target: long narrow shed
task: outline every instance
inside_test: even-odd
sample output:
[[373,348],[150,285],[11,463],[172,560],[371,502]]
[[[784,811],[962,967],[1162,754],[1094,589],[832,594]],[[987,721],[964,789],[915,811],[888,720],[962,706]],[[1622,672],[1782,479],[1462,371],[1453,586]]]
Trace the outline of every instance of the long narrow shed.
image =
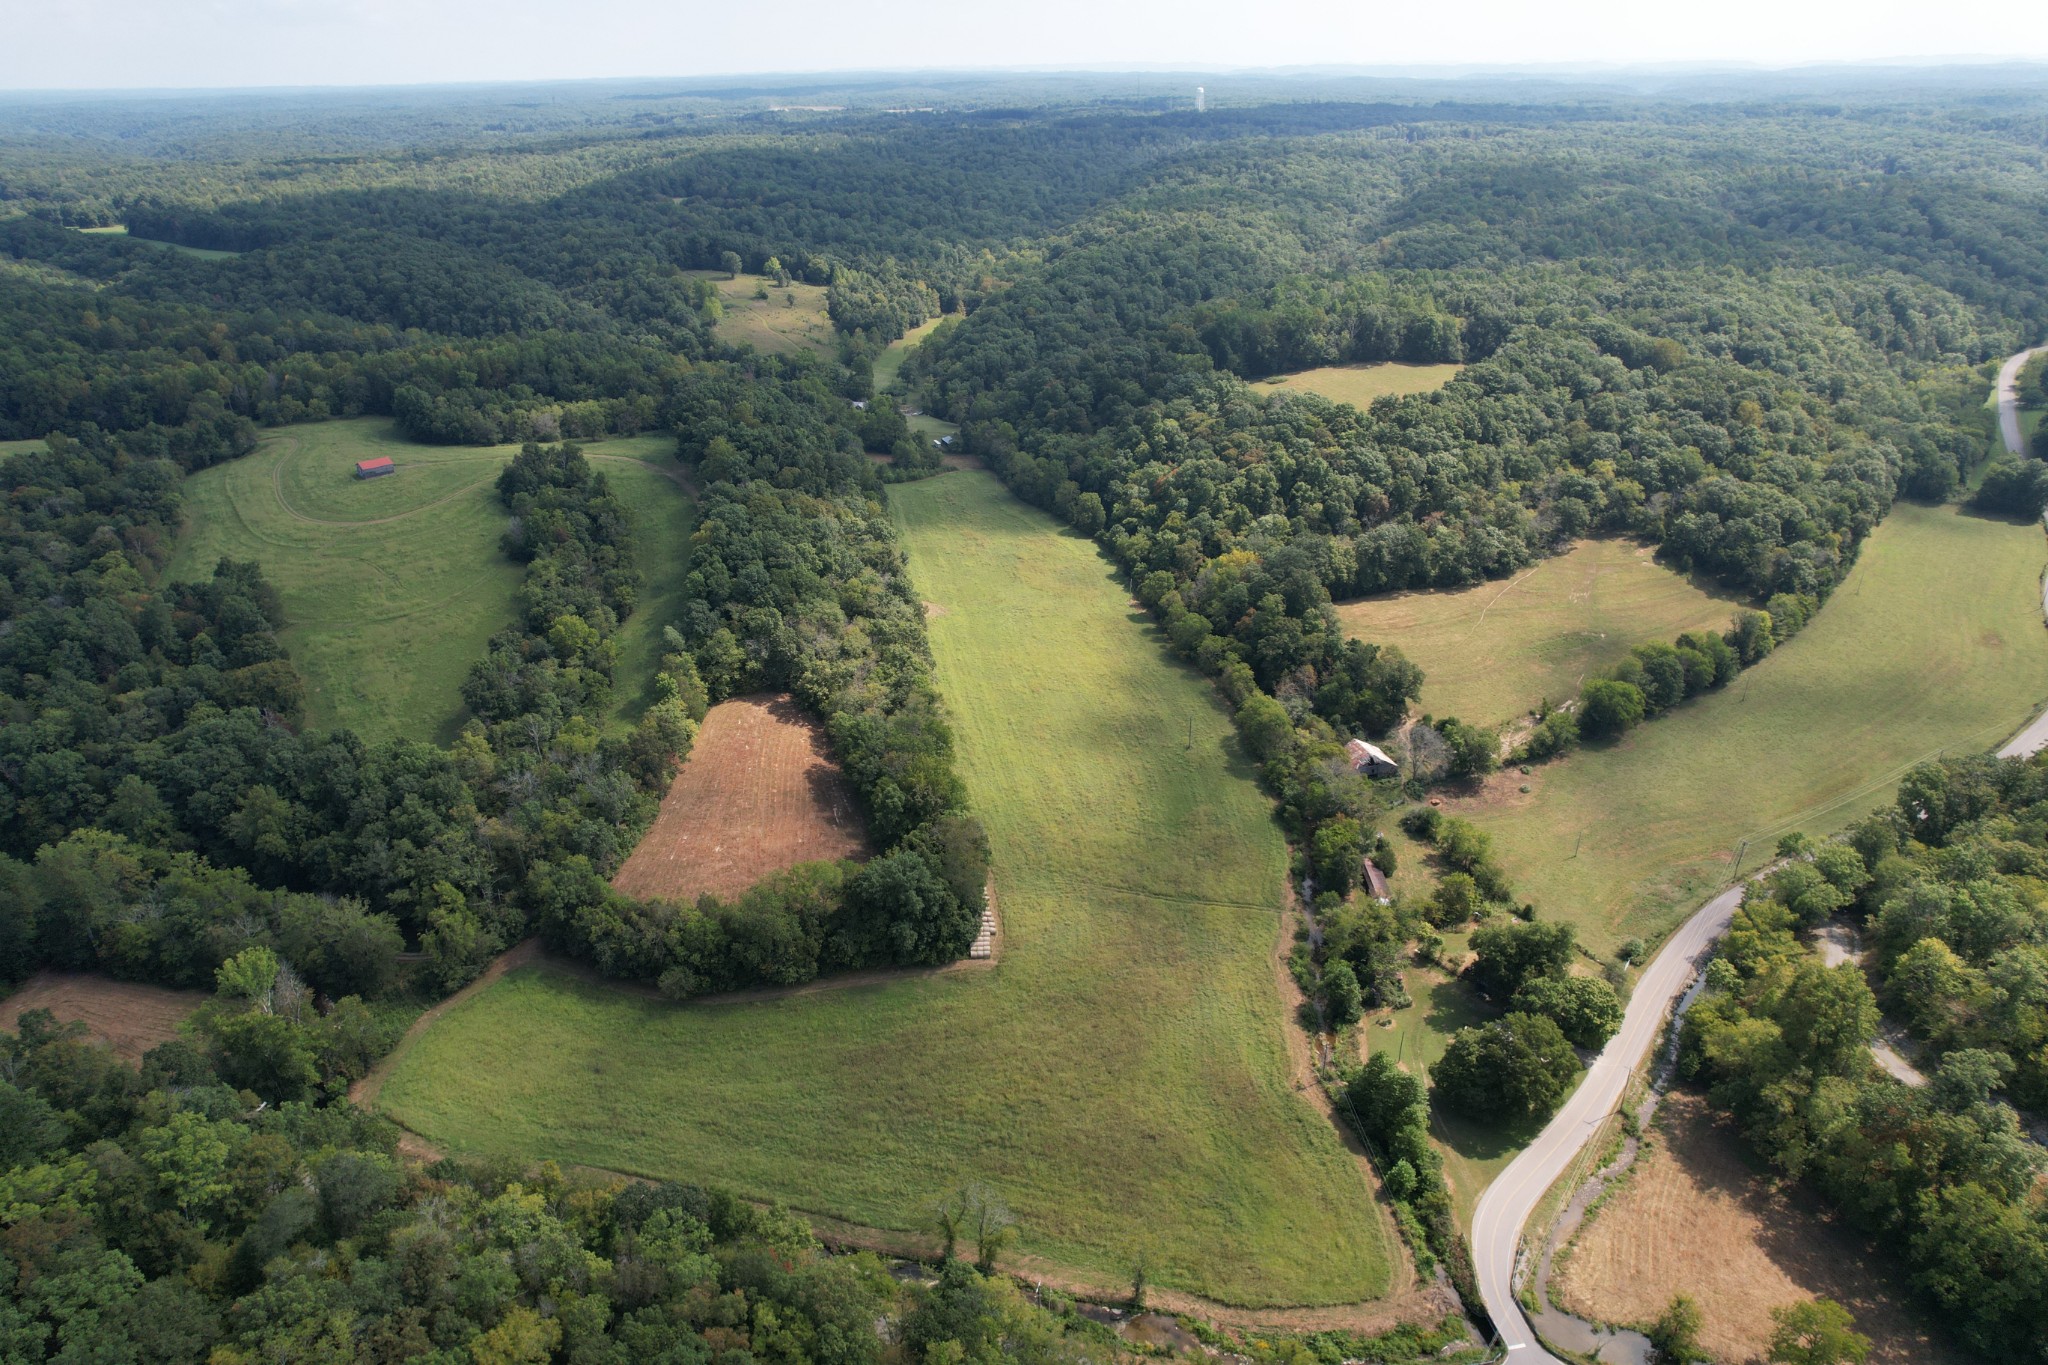
[[355,469],[357,479],[366,479],[396,473],[396,465],[389,456],[380,456],[356,462]]

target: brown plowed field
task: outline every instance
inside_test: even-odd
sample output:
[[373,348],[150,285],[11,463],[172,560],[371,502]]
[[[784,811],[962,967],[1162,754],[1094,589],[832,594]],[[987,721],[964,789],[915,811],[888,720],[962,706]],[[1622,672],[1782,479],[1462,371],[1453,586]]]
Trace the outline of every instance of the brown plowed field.
[[42,972],[30,978],[20,989],[0,1002],[0,1029],[16,1031],[20,1015],[42,1007],[51,1010],[60,1024],[81,1019],[94,1037],[105,1040],[119,1056],[134,1063],[149,1049],[178,1037],[177,1026],[209,998],[204,992],[175,990],[115,980],[95,975]]
[[1718,1361],[1762,1360],[1770,1345],[1770,1309],[1803,1299],[1826,1296],[1844,1304],[1875,1345],[1869,1360],[1883,1364],[1949,1365],[1967,1358],[1932,1339],[1869,1243],[1827,1218],[1809,1197],[1780,1192],[1747,1164],[1735,1136],[1697,1095],[1675,1090],[1660,1106],[1657,1143],[1639,1160],[1644,1163],[1578,1237],[1564,1271],[1553,1279],[1550,1296],[1562,1306],[1591,1319],[1641,1325],[1654,1320],[1675,1293],[1686,1292],[1697,1300],[1705,1322],[1699,1343]]
[[739,894],[769,874],[798,863],[856,857],[866,853],[865,833],[847,782],[827,755],[819,726],[786,696],[756,696],[725,701],[709,710],[689,757],[664,798],[656,821],[613,879],[615,888],[632,896],[690,901],[707,891],[725,898]]

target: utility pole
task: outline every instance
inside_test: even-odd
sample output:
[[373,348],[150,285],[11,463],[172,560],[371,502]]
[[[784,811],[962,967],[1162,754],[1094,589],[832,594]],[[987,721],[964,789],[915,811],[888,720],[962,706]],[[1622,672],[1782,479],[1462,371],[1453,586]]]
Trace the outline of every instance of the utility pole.
[[1745,839],[1740,842],[1735,863],[1735,871],[1737,876],[1739,876],[1740,868],[1746,851],[1746,847],[1749,840]]

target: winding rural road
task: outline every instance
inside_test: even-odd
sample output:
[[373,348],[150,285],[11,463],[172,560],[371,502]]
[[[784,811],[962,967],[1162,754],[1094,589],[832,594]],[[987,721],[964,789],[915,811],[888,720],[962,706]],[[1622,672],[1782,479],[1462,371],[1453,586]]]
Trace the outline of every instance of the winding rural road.
[[[1700,959],[1727,927],[1744,891],[1740,883],[1711,898],[1674,933],[1642,975],[1630,997],[1621,1028],[1594,1061],[1580,1085],[1541,1133],[1484,1191],[1474,1213],[1471,1243],[1482,1298],[1511,1365],[1565,1365],[1542,1347],[1516,1299],[1512,1282],[1523,1226],[1544,1194],[1565,1172],[1602,1122],[1618,1106],[1631,1076],[1655,1040],[1673,1004],[1693,979]],[[2021,447],[2014,379],[2030,356],[2048,347],[2036,347],[2009,358],[2000,372],[1998,393],[2000,422],[2008,448],[2017,452]],[[2001,757],[2026,757],[2048,745],[2048,714],[2043,714],[1997,751]]]
[[2006,449],[2013,454],[2023,453],[2023,441],[2019,418],[2017,379],[2019,372],[2032,357],[2048,349],[2048,344],[2024,350],[2008,358],[2004,363],[1998,377],[1996,393],[2000,429]]
[[1631,995],[1620,1030],[1597,1057],[1578,1087],[1541,1133],[1485,1190],[1473,1215],[1472,1246],[1482,1299],[1513,1365],[1557,1361],[1541,1347],[1515,1299],[1512,1283],[1521,1230],[1537,1203],[1564,1172],[1600,1124],[1617,1105],[1634,1070],[1653,1043],[1672,1004],[1691,981],[1700,959],[1727,927],[1743,892],[1739,884],[1715,896],[1681,926],[1645,971]]

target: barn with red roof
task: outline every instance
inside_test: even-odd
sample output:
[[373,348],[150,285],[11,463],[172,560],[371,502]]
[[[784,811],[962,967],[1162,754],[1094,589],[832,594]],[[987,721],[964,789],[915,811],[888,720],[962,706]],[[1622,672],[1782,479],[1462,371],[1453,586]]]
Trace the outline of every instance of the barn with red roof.
[[396,467],[392,459],[386,455],[359,461],[355,464],[356,478],[365,479],[396,473]]

